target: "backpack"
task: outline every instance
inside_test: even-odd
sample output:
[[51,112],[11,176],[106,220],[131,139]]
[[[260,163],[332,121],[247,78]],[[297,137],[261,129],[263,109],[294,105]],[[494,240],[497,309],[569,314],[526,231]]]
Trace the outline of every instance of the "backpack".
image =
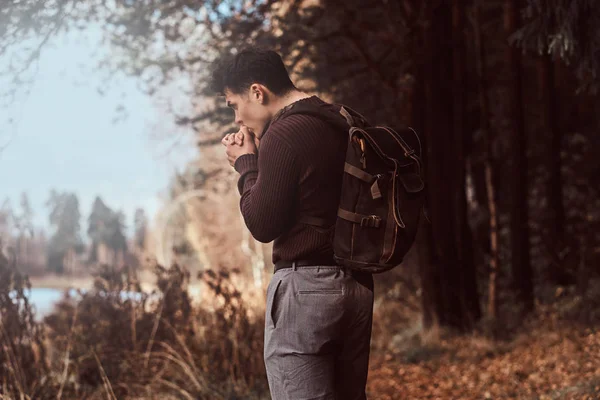
[[[332,235],[335,262],[339,265],[366,272],[377,273],[389,270],[400,264],[414,242],[425,203],[425,190],[421,143],[415,131],[411,128],[397,130],[384,126],[371,126],[363,116],[345,106],[340,106],[338,114],[325,107],[303,103],[295,103],[285,112],[285,116],[296,114],[310,115],[321,119],[349,134],[349,138],[337,217]],[[324,219],[300,215],[299,222],[322,228],[331,227]]]

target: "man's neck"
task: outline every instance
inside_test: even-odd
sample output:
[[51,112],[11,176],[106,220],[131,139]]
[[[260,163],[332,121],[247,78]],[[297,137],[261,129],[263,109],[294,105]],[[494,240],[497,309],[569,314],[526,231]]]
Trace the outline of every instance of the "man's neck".
[[303,92],[295,90],[279,98],[273,102],[271,110],[271,114],[274,116],[277,112],[286,107],[300,100],[311,97],[311,96]]

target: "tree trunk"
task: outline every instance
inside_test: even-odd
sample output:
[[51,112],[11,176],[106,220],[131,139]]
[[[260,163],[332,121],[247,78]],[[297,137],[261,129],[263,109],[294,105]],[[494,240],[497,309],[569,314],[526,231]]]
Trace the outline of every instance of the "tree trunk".
[[479,299],[476,282],[476,270],[473,251],[473,240],[467,214],[466,178],[467,150],[470,146],[471,138],[471,132],[467,130],[467,118],[466,114],[468,89],[467,82],[465,19],[465,0],[453,0],[452,6],[453,70],[453,110],[455,142],[456,146],[456,183],[456,203],[455,224],[457,228],[456,247],[459,253],[458,260],[464,271],[461,284],[465,291],[463,307],[467,310],[475,310],[479,319]]
[[443,317],[444,309],[442,305],[443,299],[440,289],[441,284],[439,271],[440,260],[436,258],[436,252],[434,248],[432,225],[422,220],[417,237],[418,245],[419,272],[420,276],[422,293],[421,297],[422,307],[422,319],[423,327],[427,330],[434,329],[442,325],[445,320]]
[[[540,79],[539,83],[545,133],[550,136],[550,141],[547,159],[547,166],[549,173],[549,178],[547,184],[548,205],[550,216],[548,223],[548,245],[551,252],[561,252],[565,245],[565,211],[563,199],[563,187],[561,173],[562,162],[561,155],[562,130],[558,118],[556,102],[557,96],[555,88],[555,80],[554,63],[550,55],[544,55],[539,60],[538,66]],[[564,285],[569,283],[569,277],[563,267],[551,261],[548,270],[548,278],[555,284]]]
[[458,0],[454,0],[451,6],[448,2],[429,7],[430,21],[424,28],[426,52],[429,58],[425,60],[422,69],[424,73],[425,114],[426,170],[429,199],[428,208],[432,223],[430,229],[425,228],[419,237],[432,241],[421,244],[421,276],[423,291],[424,324],[427,329],[437,324],[465,331],[471,329],[475,321],[479,319],[480,313],[469,228],[466,218],[464,136],[464,97],[455,91],[464,92],[464,52],[459,49],[463,41],[462,17],[464,13],[464,3]]
[[492,154],[489,106],[487,94],[486,75],[486,60],[481,29],[480,11],[483,0],[479,0],[475,5],[474,11],[474,33],[475,39],[478,82],[478,89],[480,109],[480,128],[483,133],[485,145],[485,157],[484,161],[485,179],[485,183],[489,214],[489,235],[490,251],[489,268],[488,299],[487,310],[489,319],[495,324],[498,311],[497,288],[497,283],[499,262],[498,257],[498,230],[497,209],[495,191],[493,181]]
[[510,93],[509,98],[510,104],[511,136],[512,164],[511,183],[512,189],[511,216],[511,238],[512,272],[513,283],[519,300],[523,306],[525,312],[532,311],[534,303],[532,273],[529,250],[530,250],[529,218],[527,197],[528,181],[527,141],[524,121],[522,91],[521,56],[520,49],[508,44],[508,36],[515,32],[518,27],[518,15],[519,9],[518,0],[505,0],[504,20],[507,39],[507,62],[510,73]]
[[[437,281],[436,268],[439,264],[433,244],[432,225],[422,217],[416,240],[422,293],[421,297],[423,326],[429,329],[440,324],[438,316],[444,312],[439,306],[442,302],[439,293],[439,282]],[[410,104],[412,108],[410,113],[412,120],[410,124],[422,137],[423,153],[423,162],[427,173],[429,161],[428,152],[429,146],[425,132],[426,110],[426,87],[429,91],[429,82],[425,81],[424,67],[430,62],[419,57],[423,52],[424,40],[426,35],[417,35],[412,44],[412,55],[416,66],[413,71],[415,79],[411,94]],[[429,192],[428,185],[425,189]],[[426,205],[428,211],[430,206]]]

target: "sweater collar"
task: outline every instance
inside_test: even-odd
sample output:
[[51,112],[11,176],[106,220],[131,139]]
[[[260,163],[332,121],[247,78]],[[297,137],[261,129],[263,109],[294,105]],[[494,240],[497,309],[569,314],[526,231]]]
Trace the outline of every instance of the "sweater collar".
[[282,108],[274,114],[274,115],[270,120],[265,126],[262,132],[261,137],[262,138],[265,134],[271,125],[281,118],[281,117],[295,105],[301,102],[309,101],[313,101],[318,98],[318,97],[314,95],[309,97],[298,100]]

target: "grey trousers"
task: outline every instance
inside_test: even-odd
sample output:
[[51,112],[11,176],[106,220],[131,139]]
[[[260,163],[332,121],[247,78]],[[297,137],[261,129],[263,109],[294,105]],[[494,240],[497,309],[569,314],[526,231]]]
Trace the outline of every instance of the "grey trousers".
[[269,386],[273,400],[353,400],[366,399],[365,389],[367,378],[373,310],[373,281],[371,275],[354,273],[350,270],[336,266],[313,266],[278,270],[273,276],[267,290],[267,304],[266,308],[264,356]]

